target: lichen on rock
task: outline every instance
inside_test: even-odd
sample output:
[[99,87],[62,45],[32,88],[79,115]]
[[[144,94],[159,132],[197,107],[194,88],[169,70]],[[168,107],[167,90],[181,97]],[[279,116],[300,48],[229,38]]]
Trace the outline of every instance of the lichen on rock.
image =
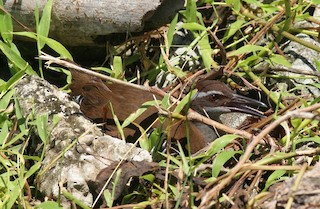
[[[44,195],[55,198],[59,198],[62,186],[75,197],[90,206],[94,202],[91,186],[86,182],[94,181],[97,174],[111,164],[122,159],[133,161],[151,161],[151,155],[146,151],[136,147],[116,138],[109,136],[103,134],[98,127],[81,114],[78,104],[70,100],[69,95],[61,91],[56,87],[41,78],[33,76],[26,76],[15,85],[16,94],[15,92],[25,118],[32,114],[34,118],[44,114],[48,114],[48,126],[52,128],[48,142],[45,148],[45,154],[40,172],[37,178],[38,188]],[[67,199],[61,198],[64,207],[69,207],[70,205]],[[58,123],[53,126],[52,119],[54,115],[58,118]]]

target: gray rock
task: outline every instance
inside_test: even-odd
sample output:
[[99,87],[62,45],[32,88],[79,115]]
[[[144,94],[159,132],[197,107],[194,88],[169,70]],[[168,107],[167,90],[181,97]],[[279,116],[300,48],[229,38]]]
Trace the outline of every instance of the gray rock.
[[[111,164],[122,159],[133,161],[151,161],[151,155],[146,151],[136,147],[119,139],[104,135],[97,126],[85,118],[80,112],[78,104],[70,100],[68,95],[46,81],[37,77],[31,76],[26,76],[16,84],[15,88],[17,97],[24,115],[26,117],[33,113],[35,118],[43,114],[49,114],[48,128],[52,130],[45,149],[45,155],[42,163],[42,167],[37,179],[38,189],[46,195],[54,198],[58,198],[62,186],[69,192],[83,202],[90,206],[93,202],[93,196],[90,192],[90,187],[87,182],[94,181],[99,172]],[[65,208],[70,206],[68,201],[62,197],[62,202]],[[53,115],[59,118],[59,122],[53,127]]]
[[[184,7],[184,0],[169,1],[171,0],[133,0],[129,1],[123,0],[61,0],[59,1],[53,1],[52,10],[52,14],[50,30],[50,36],[63,44],[72,46],[105,45],[105,40],[109,35],[114,34],[132,32],[139,32],[152,29],[157,28],[165,24],[169,23],[178,11]],[[13,17],[19,21],[19,24],[13,21],[14,27],[14,31],[26,30],[21,25],[26,26],[35,32],[35,23],[34,12],[37,5],[41,14],[47,1],[23,1],[7,0],[3,2],[4,7]]]
[[319,208],[320,197],[319,193],[320,181],[320,165],[318,162],[312,170],[305,173],[302,178],[297,189],[293,192],[296,182],[296,176],[289,178],[283,182],[275,183],[270,189],[270,195],[268,199],[264,201],[262,205],[258,208],[267,209],[285,208],[288,203],[290,197],[294,199],[290,208],[295,209],[299,209],[310,208],[314,209]]
[[[320,53],[316,51],[301,45],[301,44],[291,41],[285,45],[283,50],[287,57],[290,63],[292,63],[292,68],[297,69],[301,69],[301,71],[313,71],[317,72],[314,62],[316,60],[320,60]],[[315,77],[316,78],[297,78],[291,79],[295,86],[311,84],[315,83],[319,83],[319,79]],[[301,95],[307,95],[311,94],[315,97],[320,97],[320,91],[317,87],[312,87],[312,85],[308,85],[307,87],[301,87]],[[306,35],[302,34],[298,34],[297,37],[305,41],[315,45],[320,46],[318,42]],[[297,76],[300,74],[289,72],[279,72],[279,74],[287,76]]]

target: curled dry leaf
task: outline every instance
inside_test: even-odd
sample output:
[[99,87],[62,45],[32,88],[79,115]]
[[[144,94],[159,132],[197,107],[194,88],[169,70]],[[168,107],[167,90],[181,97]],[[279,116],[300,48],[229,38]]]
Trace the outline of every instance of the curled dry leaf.
[[[130,178],[135,177],[141,176],[146,173],[149,172],[153,172],[160,168],[159,167],[158,163],[152,162],[140,161],[142,162],[134,161],[127,161],[123,163],[118,167],[118,170],[121,169],[121,175],[117,184],[115,188],[114,199],[117,199],[121,194],[126,185]],[[105,184],[111,176],[114,171],[117,167],[119,162],[114,162],[114,163],[102,170],[100,172],[97,176],[94,183],[95,185],[96,190],[95,190],[97,194],[102,190]],[[107,185],[106,189],[108,189],[111,194],[113,186],[112,182],[115,178],[116,175],[113,175],[113,177],[109,184]]]

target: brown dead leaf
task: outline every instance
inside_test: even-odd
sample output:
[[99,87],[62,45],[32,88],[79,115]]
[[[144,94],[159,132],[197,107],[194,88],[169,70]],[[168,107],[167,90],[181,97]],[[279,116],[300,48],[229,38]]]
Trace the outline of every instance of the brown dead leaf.
[[[118,169],[120,170],[121,168],[121,175],[119,179],[120,179],[116,186],[114,199],[117,199],[121,194],[126,185],[130,178],[135,177],[141,176],[146,173],[148,172],[152,172],[156,171],[159,167],[158,163],[141,161],[142,162],[134,161],[126,161],[120,165]],[[96,191],[97,195],[102,189],[114,171],[116,169],[119,162],[114,162],[114,163],[102,170],[100,172],[97,176],[95,180]],[[112,189],[113,185],[111,182],[112,182],[113,182],[115,178],[115,174],[111,181],[106,188],[110,191],[111,194]]]

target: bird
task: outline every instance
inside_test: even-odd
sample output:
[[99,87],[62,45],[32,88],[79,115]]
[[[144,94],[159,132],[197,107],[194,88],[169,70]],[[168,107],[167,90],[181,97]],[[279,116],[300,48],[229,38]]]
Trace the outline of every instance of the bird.
[[[265,117],[265,115],[260,111],[256,108],[267,108],[266,104],[258,100],[238,94],[233,91],[224,83],[218,80],[208,80],[204,79],[197,82],[195,86],[198,91],[191,99],[190,104],[190,108],[200,114],[218,122],[225,124],[233,128],[239,128],[243,123],[250,116],[254,117],[254,120]],[[209,143],[213,141],[217,138],[224,133],[209,126],[200,122],[193,121],[193,123],[201,133],[204,143]],[[228,113],[239,113],[235,115]],[[243,113],[245,114],[238,114]]]
[[[110,83],[102,81],[100,78],[72,69],[70,69],[72,76],[72,82],[70,86],[73,95],[80,95],[83,97],[80,108],[84,115],[93,120],[98,119],[113,121],[113,113],[120,121],[124,121],[130,114],[138,110],[145,102],[157,99],[162,101],[163,97],[155,94],[143,88],[129,88],[118,83]],[[257,106],[266,107],[266,105],[260,101],[236,94],[223,82],[216,80],[201,80],[196,82],[195,88],[199,91],[190,99],[190,108],[201,114],[209,117],[212,119],[217,120],[221,114],[229,112],[244,112],[259,117],[263,117],[262,113],[251,106]],[[194,153],[205,147],[211,141],[216,137],[209,136],[206,132],[212,127],[204,126],[197,122],[191,121],[188,124],[190,141],[191,153]],[[179,140],[186,138],[186,122],[183,120],[176,120],[171,124],[167,119],[162,126],[165,128],[170,125],[170,135]],[[151,106],[137,118],[133,121],[145,128],[149,126],[157,116],[159,110],[155,107]],[[109,126],[106,133],[113,136],[118,136],[117,129],[115,126]],[[134,135],[138,129],[127,127],[124,131],[126,136]],[[161,126],[159,122],[153,124],[153,128]],[[113,111],[110,110],[111,106]]]
[[218,80],[202,80],[197,82],[195,88],[199,91],[192,97],[190,107],[194,110],[203,115],[209,115],[213,119],[217,119],[222,114],[232,112],[240,112],[248,114],[259,117],[264,117],[262,112],[252,107],[260,107],[267,108],[266,104],[262,102],[255,99],[238,94],[233,91],[224,83]]

